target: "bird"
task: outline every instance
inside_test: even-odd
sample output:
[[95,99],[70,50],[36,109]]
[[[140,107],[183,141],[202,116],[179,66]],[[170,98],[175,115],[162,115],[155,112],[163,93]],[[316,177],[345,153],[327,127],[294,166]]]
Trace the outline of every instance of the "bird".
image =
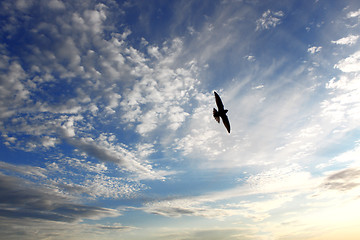
[[226,109],[224,109],[224,106],[220,97],[216,92],[217,91],[214,91],[215,99],[218,110],[217,111],[214,107],[213,110],[213,115],[215,119],[219,124],[220,122],[220,116],[221,118],[223,123],[229,134],[230,132],[230,125],[229,120],[226,114],[229,111]]

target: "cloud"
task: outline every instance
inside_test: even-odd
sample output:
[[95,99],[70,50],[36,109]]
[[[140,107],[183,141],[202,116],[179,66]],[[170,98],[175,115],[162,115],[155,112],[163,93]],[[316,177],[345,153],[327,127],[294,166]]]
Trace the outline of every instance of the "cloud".
[[123,147],[113,143],[106,140],[108,139],[101,139],[97,142],[90,138],[78,138],[74,137],[66,136],[66,132],[62,134],[64,140],[82,152],[102,162],[115,164],[135,174],[133,177],[137,179],[164,179],[166,175],[171,174],[171,172],[153,170],[151,164],[146,164],[139,159],[134,152],[129,151]]
[[[77,199],[85,198],[93,200],[99,197],[117,199],[128,198],[136,196],[137,192],[149,188],[140,182],[140,180],[147,179],[162,179],[174,172],[162,170],[143,173],[135,169],[131,170],[119,164],[120,168],[108,167],[110,164],[105,161],[99,163],[96,159],[94,162],[85,155],[81,153],[82,156],[68,157],[63,158],[59,156],[53,158],[48,162],[44,168],[26,165],[16,165],[4,162],[0,162],[0,170],[6,174],[17,176],[42,186],[46,186]],[[149,146],[139,146],[139,156],[148,156]],[[117,173],[122,170],[123,176],[121,177],[112,176]],[[104,141],[109,139],[104,137]]]
[[226,209],[219,207],[207,205],[206,202],[211,202],[211,199],[205,200],[198,198],[195,197],[191,198],[184,198],[147,203],[144,207],[139,208],[148,213],[159,215],[167,217],[173,217],[175,218],[183,216],[192,216],[203,217],[211,219],[222,219],[225,217],[236,215],[234,210],[230,209]]
[[49,8],[54,9],[62,10],[66,8],[65,7],[64,3],[60,0],[52,0],[47,4],[49,4]]
[[338,68],[339,69],[343,72],[349,73],[354,72],[359,72],[360,70],[360,51],[357,51],[348,57],[339,61],[338,63],[334,65],[334,68]]
[[8,57],[3,57],[0,61],[1,68],[0,69],[1,72],[0,77],[0,121],[9,117],[15,114],[19,107],[29,102],[29,97],[30,93],[25,84],[24,85],[24,81],[27,75],[21,66],[17,61],[11,61]]
[[39,167],[34,167],[23,165],[17,165],[11,164],[1,161],[0,162],[0,170],[4,170],[12,172],[16,172],[22,175],[24,175],[36,177],[46,178],[46,169]]
[[347,191],[357,187],[360,185],[360,170],[358,169],[353,168],[349,168],[347,169],[338,171],[338,172],[333,173],[326,178],[322,186],[329,189],[334,190],[343,191]]
[[[137,176],[141,174],[129,173],[118,167],[109,164],[94,162],[82,154],[81,156],[61,158],[47,163],[45,169],[46,179],[38,182],[41,185],[50,186],[51,188],[77,199],[85,199],[94,200],[99,198],[116,199],[128,199],[136,196],[138,192],[147,189],[148,187],[140,182],[141,176]],[[120,170],[122,172],[122,176],[118,176]]]
[[[21,63],[11,57],[5,45],[1,45],[1,66],[0,105],[0,127],[5,144],[9,147],[32,151],[38,150],[45,151],[56,147],[65,142],[90,159],[94,158],[101,162],[99,166],[92,166],[92,159],[87,165],[83,162],[71,162],[82,166],[82,171],[91,172],[104,170],[101,164],[114,164],[127,172],[127,176],[138,181],[146,179],[161,180],[174,172],[153,168],[152,162],[144,160],[153,152],[152,148],[132,150],[130,146],[123,144],[117,139],[113,142],[96,138],[94,131],[103,131],[103,127],[114,129],[129,129],[134,127],[138,133],[144,136],[156,130],[174,131],[180,128],[189,114],[185,108],[194,91],[194,85],[198,82],[196,78],[196,63],[191,61],[184,65],[177,64],[177,59],[182,50],[182,41],[176,38],[160,46],[148,45],[144,51],[136,49],[125,41],[132,34],[128,28],[114,32],[113,13],[108,6],[119,7],[114,3],[98,4],[90,1],[74,6],[65,1],[54,0],[46,2],[37,2],[21,7],[24,11],[33,7],[39,10],[27,12],[34,20],[22,19],[10,3],[4,18],[27,22],[29,26],[26,33],[30,41],[18,43],[28,52],[19,52],[18,58],[22,59]],[[63,186],[76,192],[90,193],[90,189],[102,186],[103,190],[92,196],[121,196],[130,185],[116,186],[121,194],[107,193],[106,181],[102,175],[92,186],[81,184],[70,183]],[[6,32],[9,38],[15,35],[21,24],[14,24],[13,31]],[[122,95],[121,91],[125,92],[126,98]],[[115,178],[107,180],[116,182]]]
[[307,51],[312,54],[314,54],[321,51],[322,47],[320,46],[318,47],[314,46],[309,48],[308,49]]
[[294,164],[284,167],[277,167],[266,170],[255,175],[249,177],[246,181],[255,191],[264,192],[283,192],[295,190],[309,189],[313,183],[310,173],[302,170],[300,166],[296,164]]
[[[196,115],[194,115],[191,126],[193,126],[190,131],[186,133],[186,135],[180,138],[176,138],[174,141],[174,149],[189,157],[194,158],[198,157],[202,159],[206,156],[206,159],[210,160],[214,160],[219,156],[226,151],[226,144],[219,142],[220,132],[220,127],[218,130],[214,130],[210,125],[213,119],[209,118],[212,117],[204,107],[204,112],[197,111],[201,114],[198,119]],[[206,109],[211,109],[210,107]],[[209,116],[205,116],[209,114]]]
[[118,238],[119,233],[125,233],[136,229],[136,227],[117,224],[110,224],[106,225],[100,224],[89,224],[81,222],[70,222],[72,223],[51,221],[36,219],[24,221],[24,219],[4,218],[0,217],[0,230],[2,234],[2,237],[8,240],[17,240],[21,235],[21,239],[27,240],[36,239],[62,239],[64,238],[74,240],[83,238],[95,240],[100,238],[104,238],[104,234],[109,238],[114,239]]
[[[170,130],[175,130],[179,128],[189,114],[184,109],[184,104],[188,102],[195,93],[194,88],[198,83],[196,78],[197,70],[196,62],[191,61],[186,63],[184,67],[177,67],[175,62],[182,50],[183,42],[179,39],[175,39],[165,45],[160,49],[156,48],[156,60],[151,65],[145,64],[149,59],[145,59],[139,52],[134,51],[134,58],[138,58],[137,62],[143,62],[145,66],[133,72],[140,78],[126,93],[120,104],[124,112],[122,118],[124,122],[137,123],[136,131],[143,136],[147,135],[162,126]],[[148,46],[148,51],[150,51],[150,55],[154,56],[154,46]]]
[[[169,217],[173,217],[190,216],[224,220],[225,219],[232,216],[241,216],[256,222],[262,221],[271,217],[271,211],[281,208],[285,203],[293,201],[296,196],[313,191],[318,184],[320,180],[312,177],[310,173],[302,170],[299,166],[292,165],[284,168],[275,168],[253,175],[247,176],[243,182],[238,186],[221,191],[216,191],[197,196],[171,198],[147,203],[140,209],[148,213]],[[257,198],[260,194],[264,198]]]
[[96,225],[96,227],[100,229],[105,230],[114,231],[112,230],[121,231],[128,231],[136,229],[135,227],[129,226],[124,226],[119,224],[116,224],[112,225]]
[[256,60],[255,56],[249,55],[244,57],[246,58],[245,59],[250,62],[252,62],[256,61]]
[[352,18],[359,17],[360,15],[360,8],[359,10],[350,12],[347,14],[347,18]]
[[80,198],[87,198],[93,200],[98,198],[117,199],[124,199],[131,198],[137,195],[138,192],[147,189],[145,185],[127,178],[107,176],[106,174],[98,174],[92,175],[88,174],[86,177],[82,178],[79,176],[77,180],[72,180],[68,179],[63,181],[55,180],[50,181],[52,186],[75,197]]
[[[297,161],[310,155],[317,149],[319,140],[326,134],[320,126],[315,126],[317,121],[301,121],[298,116],[309,116],[313,110],[319,112],[320,106],[309,102],[313,93],[311,89],[313,83],[307,83],[299,89],[297,84],[287,84],[289,79],[298,79],[309,78],[304,71],[304,66],[300,66],[288,72],[286,78],[279,78],[273,74],[284,67],[283,63],[277,62],[253,76],[252,75],[234,79],[220,95],[222,96],[229,115],[230,122],[233,130],[231,135],[223,135],[223,127],[217,124],[211,114],[211,109],[216,106],[212,93],[204,94],[199,96],[186,130],[174,140],[174,148],[196,162],[200,168],[235,168],[246,166],[262,166],[291,161]],[[264,85],[262,79],[269,79],[273,77],[277,79]],[[295,123],[299,123],[296,128],[293,127]],[[262,80],[254,82],[254,79]],[[287,90],[283,91],[285,85]],[[312,131],[312,135],[308,133]]]
[[1,195],[0,199],[1,205],[0,213],[3,218],[29,219],[53,221],[58,222],[72,222],[79,221],[83,219],[96,219],[104,217],[114,217],[120,215],[117,211],[105,208],[88,206],[74,203],[71,202],[63,196],[49,189],[43,188],[36,188],[28,184],[26,184],[19,179],[2,174],[0,174],[0,179],[1,185],[0,189]]
[[[113,119],[121,118],[120,126],[129,129],[134,128],[139,135],[146,136],[158,130],[175,131],[181,127],[189,115],[187,104],[196,93],[194,88],[199,82],[196,77],[197,71],[196,62],[189,60],[184,65],[176,63],[183,50],[182,40],[178,38],[165,42],[162,46],[148,45],[143,52],[130,46],[125,40],[132,33],[128,28],[121,33],[109,32],[109,38],[104,38],[103,34],[114,26],[107,20],[112,18],[112,11],[103,4],[93,4],[89,1],[82,5],[77,6],[80,10],[75,11],[71,8],[65,12],[57,11],[67,7],[68,2],[52,1],[48,3],[50,10],[39,7],[41,15],[35,15],[28,33],[32,40],[22,44],[32,51],[22,56],[22,65],[16,62],[5,61],[4,69],[18,79],[10,81],[11,76],[2,75],[9,84],[0,87],[1,95],[4,99],[0,108],[4,119],[8,121],[6,129],[2,128],[8,140],[7,145],[32,151],[39,147],[49,148],[57,146],[60,142],[54,131],[61,125],[72,138],[84,119],[92,119],[90,125],[108,120],[111,114]],[[78,148],[87,151],[92,155],[111,162],[119,161],[101,151],[83,141],[77,144]],[[28,134],[32,139],[25,145],[20,142],[19,134]],[[51,15],[63,15],[56,22]],[[7,103],[17,94],[18,103],[13,99],[11,104]],[[8,18],[16,14],[9,10]],[[31,70],[25,75],[23,67]],[[30,86],[24,85],[25,76]],[[40,122],[40,115],[47,115]],[[28,115],[19,117],[20,112]],[[58,92],[59,87],[64,91]]]
[[331,41],[332,43],[340,45],[350,45],[348,46],[354,45],[357,41],[359,37],[359,35],[350,35],[352,34],[348,35],[348,36],[335,41]]
[[[336,78],[331,79],[326,85],[326,88],[329,89],[330,94],[330,98],[322,102],[322,115],[330,120],[330,122],[339,124],[340,123],[345,124],[346,127],[341,127],[341,125],[336,125],[337,131],[344,132],[349,131],[358,127],[358,122],[360,118],[359,109],[360,111],[360,102],[356,95],[360,94],[359,89],[358,72],[345,72],[347,71],[357,71],[355,66],[351,61],[347,61],[348,57],[344,60],[342,60],[335,66],[341,68],[345,73],[341,74]],[[353,54],[357,56],[357,53]]]
[[233,227],[235,228],[227,227],[219,229],[203,228],[189,228],[181,229],[181,232],[179,232],[179,229],[168,229],[164,230],[157,234],[157,239],[167,239],[196,240],[201,240],[205,239],[214,240],[234,240],[239,239],[246,240],[255,239],[250,235],[255,234],[250,230],[244,229]]
[[270,10],[265,11],[262,15],[257,21],[256,19],[256,31],[261,30],[263,30],[273,28],[280,24],[281,23],[281,19],[284,15],[285,14],[281,11],[274,12],[269,9]]

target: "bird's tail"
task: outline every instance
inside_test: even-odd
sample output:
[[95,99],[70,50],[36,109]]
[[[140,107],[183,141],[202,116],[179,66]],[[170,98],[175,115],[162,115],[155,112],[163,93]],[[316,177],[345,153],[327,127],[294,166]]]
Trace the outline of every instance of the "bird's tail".
[[214,108],[213,109],[213,115],[215,119],[218,123],[220,123],[220,119],[218,111]]

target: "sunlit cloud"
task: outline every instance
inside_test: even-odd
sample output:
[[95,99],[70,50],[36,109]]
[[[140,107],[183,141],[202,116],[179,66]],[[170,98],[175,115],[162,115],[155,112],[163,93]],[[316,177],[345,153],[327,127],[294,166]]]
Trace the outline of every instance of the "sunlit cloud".
[[359,35],[350,35],[348,36],[335,41],[331,41],[332,43],[340,45],[354,45],[357,41],[359,37]]
[[352,11],[347,14],[348,19],[349,18],[352,18],[359,17],[360,15],[360,9],[356,11]]
[[320,46],[318,47],[314,46],[309,48],[308,47],[308,52],[312,54],[316,53],[321,51],[322,47]]
[[[356,211],[359,197],[360,179],[358,157],[360,150],[358,132],[360,119],[359,82],[359,9],[346,0],[341,8],[318,1],[307,3],[255,2],[222,0],[204,3],[197,1],[168,1],[145,4],[140,1],[99,1],[85,0],[80,3],[63,0],[39,1],[5,0],[0,3],[2,14],[0,54],[0,185],[1,235],[7,239],[262,239],[349,239],[360,234],[356,229],[360,214]],[[229,135],[211,114],[215,106],[214,90],[220,94],[228,113],[232,129]]]
[[334,67],[339,69],[344,72],[359,72],[360,70],[360,51],[358,51],[346,58],[339,61]]

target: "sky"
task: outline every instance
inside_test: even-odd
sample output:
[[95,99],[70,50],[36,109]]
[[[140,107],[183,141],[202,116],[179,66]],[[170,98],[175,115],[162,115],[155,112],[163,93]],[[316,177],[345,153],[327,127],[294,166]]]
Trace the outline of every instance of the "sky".
[[[335,1],[331,0],[288,1],[232,0],[119,1],[111,0],[1,0],[0,8],[0,239],[49,239],[53,240],[90,239],[118,240],[153,239],[197,240],[206,239],[277,240],[298,239],[321,240],[360,239],[360,2],[356,0]],[[214,90],[222,97],[231,126],[231,134],[211,116],[215,103]]]

